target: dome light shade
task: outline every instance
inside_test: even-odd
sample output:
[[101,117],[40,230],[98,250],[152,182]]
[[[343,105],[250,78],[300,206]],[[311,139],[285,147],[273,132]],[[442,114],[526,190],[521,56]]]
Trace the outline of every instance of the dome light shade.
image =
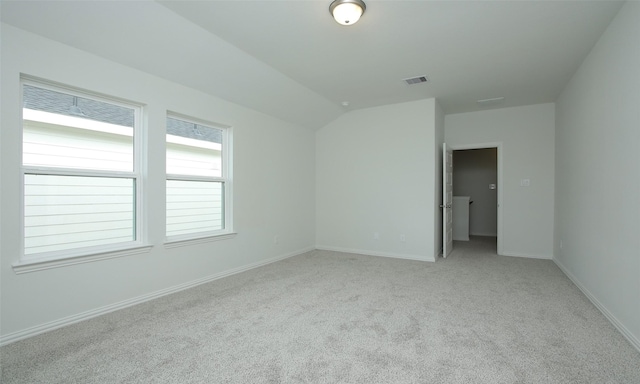
[[335,0],[330,5],[329,9],[335,20],[342,25],[351,25],[356,23],[360,19],[366,8],[365,3],[361,0]]

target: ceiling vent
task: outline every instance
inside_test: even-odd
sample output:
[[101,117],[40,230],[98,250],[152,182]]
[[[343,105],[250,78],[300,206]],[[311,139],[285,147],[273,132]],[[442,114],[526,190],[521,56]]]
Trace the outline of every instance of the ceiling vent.
[[477,100],[477,105],[480,107],[488,107],[497,105],[502,103],[505,99],[505,97],[498,97],[496,98],[491,98],[487,99]]
[[402,80],[408,85],[412,85],[427,82],[428,80],[429,79],[425,76],[420,76],[416,77],[404,79]]

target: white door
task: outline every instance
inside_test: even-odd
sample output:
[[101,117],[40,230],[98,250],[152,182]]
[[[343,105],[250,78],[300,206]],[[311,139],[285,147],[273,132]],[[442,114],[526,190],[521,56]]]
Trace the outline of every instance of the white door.
[[443,143],[443,204],[441,204],[443,216],[443,257],[447,257],[453,249],[453,237],[452,228],[453,224],[452,207],[453,197],[452,193],[453,189],[453,168],[452,149],[449,148],[446,143]]

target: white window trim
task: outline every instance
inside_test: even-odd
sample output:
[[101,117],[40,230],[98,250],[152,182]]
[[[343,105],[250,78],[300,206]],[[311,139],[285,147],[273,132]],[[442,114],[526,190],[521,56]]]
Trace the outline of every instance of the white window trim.
[[[203,125],[222,130],[222,177],[194,176],[189,175],[167,174],[165,180],[201,181],[216,182],[222,182],[223,186],[224,206],[224,229],[216,231],[199,232],[174,236],[167,236],[164,243],[165,248],[168,249],[197,244],[234,238],[237,234],[233,229],[233,202],[232,154],[233,148],[232,137],[232,127],[222,124],[216,123],[194,118],[167,110],[166,118],[172,118],[196,124]],[[173,141],[174,137],[172,134],[169,140]],[[166,205],[165,207],[165,221],[166,219]],[[165,225],[165,236],[166,236],[166,224]]]
[[226,232],[217,234],[203,235],[202,231],[199,236],[185,239],[168,240],[164,243],[164,247],[167,249],[179,248],[180,247],[212,242],[230,239],[235,238],[238,234],[235,232]]
[[[20,217],[21,239],[19,260],[12,265],[14,271],[18,274],[108,259],[149,252],[153,246],[149,244],[146,235],[146,218],[143,207],[147,203],[143,200],[145,183],[142,172],[146,150],[146,131],[143,127],[143,116],[141,104],[87,91],[41,79],[22,75],[20,81],[20,101],[24,100],[24,85],[28,85],[57,92],[65,92],[72,95],[83,97],[133,109],[134,113],[133,142],[133,172],[57,168],[37,166],[21,166]],[[25,246],[24,178],[26,174],[72,176],[131,178],[135,180],[135,240],[130,242],[104,245],[40,253],[26,256],[24,252]],[[24,124],[24,118],[21,111],[21,134],[20,141],[22,147],[22,128]]]
[[[71,252],[66,252],[64,257],[53,258],[49,257],[25,260],[20,260],[12,265],[13,269],[16,274],[20,274],[80,264],[122,257],[147,253],[154,247],[151,245],[131,246],[127,244],[125,247],[111,247],[114,249],[106,250],[106,246],[93,247],[89,248],[78,248],[83,251],[77,255]],[[92,248],[95,251],[85,251]]]

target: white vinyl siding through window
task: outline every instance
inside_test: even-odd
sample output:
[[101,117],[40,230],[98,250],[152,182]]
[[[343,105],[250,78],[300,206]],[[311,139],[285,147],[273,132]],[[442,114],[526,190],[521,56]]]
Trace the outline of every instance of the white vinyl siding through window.
[[166,212],[166,234],[169,241],[189,238],[210,236],[223,233],[228,227],[225,215],[227,204],[228,174],[225,156],[228,129],[206,125],[180,117],[167,116],[166,152],[166,169],[167,173],[166,196],[167,201]]
[[216,231],[224,229],[222,182],[189,181],[181,180],[167,180],[167,237],[172,236],[211,231]]
[[35,259],[56,259],[93,253],[134,243],[138,239],[137,216],[137,198],[139,186],[134,139],[139,108],[61,88],[25,81],[23,85],[23,158],[24,188],[24,261]]
[[135,204],[132,198],[135,194],[133,179],[26,174],[25,179],[25,253],[28,254],[58,251],[62,249],[77,248],[133,241],[135,233],[133,220]]

